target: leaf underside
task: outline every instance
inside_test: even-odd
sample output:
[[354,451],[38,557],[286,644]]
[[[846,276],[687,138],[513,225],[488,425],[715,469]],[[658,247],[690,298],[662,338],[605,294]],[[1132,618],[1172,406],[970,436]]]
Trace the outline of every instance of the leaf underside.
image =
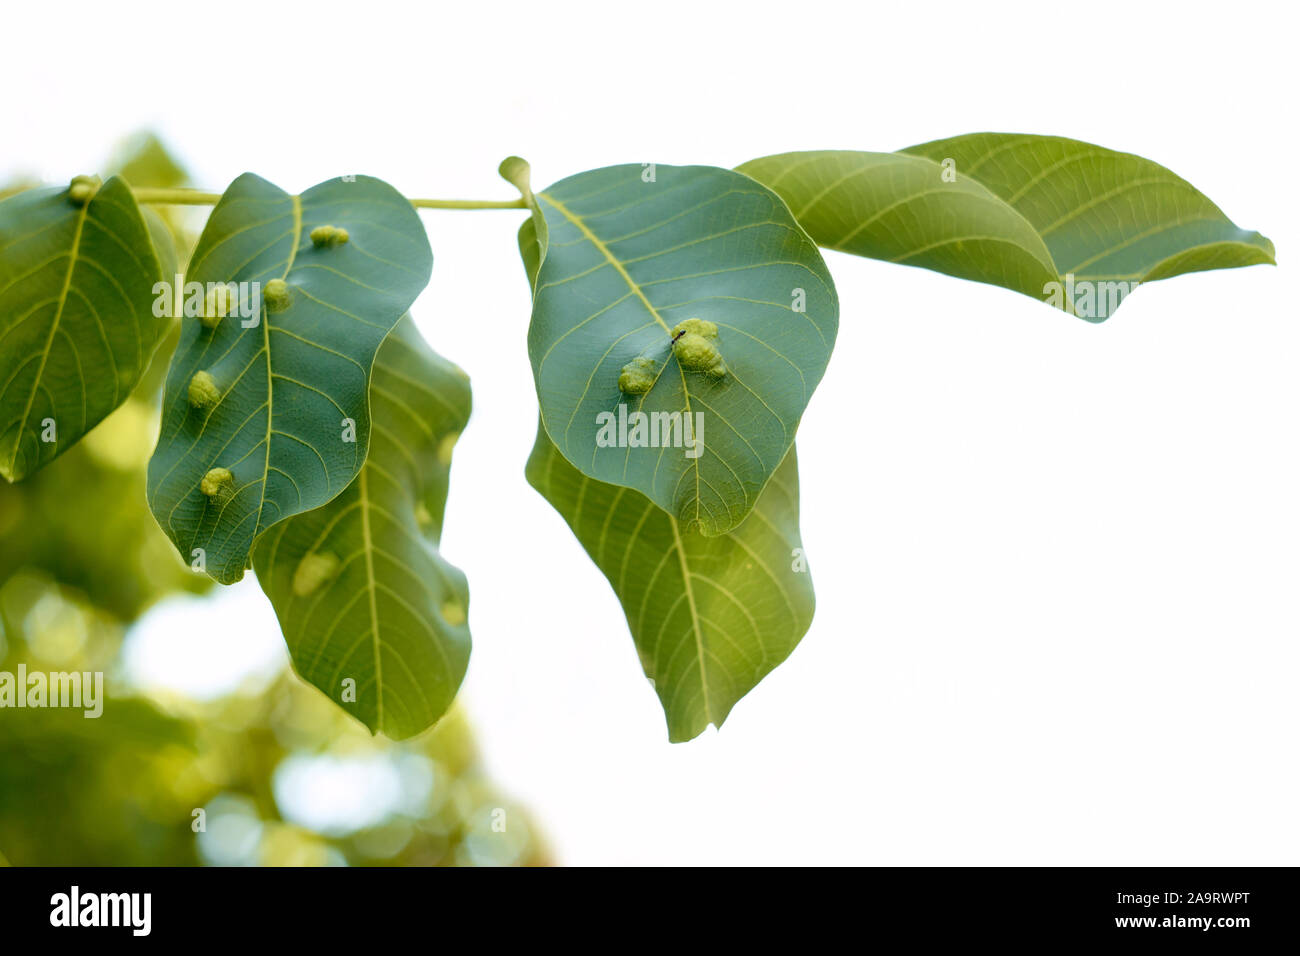
[[[441,557],[438,546],[446,502],[451,447],[470,417],[470,388],[465,374],[428,348],[409,318],[404,318],[384,342],[375,361],[371,387],[372,437],[367,461],[352,485],[326,505],[279,523],[258,540],[253,563],[260,583],[275,607],[297,672],[372,730],[398,740],[415,735],[434,724],[450,707],[465,673],[470,652],[467,585],[464,575]],[[342,682],[351,679],[353,694]]]
[[[288,283],[289,307],[272,313],[258,300],[249,319],[229,314],[212,330],[187,317],[166,385],[161,436],[149,468],[148,499],[156,518],[188,563],[201,548],[208,573],[224,584],[241,579],[257,536],[283,519],[324,505],[351,484],[364,462],[370,436],[368,393],[371,368],[381,342],[428,282],[433,259],[423,227],[409,202],[387,184],[368,177],[328,180],[298,197],[247,173],[232,184],[211,214],[191,260],[186,283]],[[193,376],[207,371],[221,394],[212,407],[193,407],[186,395]],[[211,498],[200,490],[204,475],[214,468],[228,469],[234,478],[227,493]],[[316,247],[309,234],[324,224],[346,229],[351,237],[342,244]]]
[[[543,422],[563,455],[587,476],[639,491],[682,523],[710,535],[723,534],[742,521],[791,446],[799,419],[826,367],[838,326],[838,306],[832,282],[818,251],[775,194],[743,175],[715,168],[657,166],[653,181],[645,182],[640,164],[583,172],[537,194],[534,221],[526,225],[521,249],[538,262],[529,345]],[[692,458],[683,447],[600,447],[601,414],[619,415],[620,406],[632,413],[690,416],[702,425],[702,454]],[[674,327],[692,317],[715,323],[726,373],[720,377],[682,367],[672,346]],[[653,363],[655,379],[648,392],[628,395],[619,389],[620,372],[635,359]]]
[[73,445],[127,398],[144,373],[169,321],[152,315],[153,287],[163,275],[149,229],[127,185],[113,177],[83,206],[70,201],[68,188],[27,190],[0,202],[0,477],[17,482]]
[[[1137,284],[1189,272],[1275,262],[1273,244],[1257,233],[1238,228],[1208,198],[1168,169],[1140,157],[1061,137],[982,133],[934,141],[893,153],[830,151],[785,153],[753,160],[737,168],[781,194],[803,227],[822,247],[933,270],[1011,289],[1095,322],[1107,318]],[[1069,275],[1073,297],[1064,289]]]
[[810,573],[794,569],[800,546],[797,461],[792,447],[745,521],[725,535],[707,537],[691,530],[638,492],[585,477],[560,454],[541,426],[525,472],[529,481],[564,518],[585,550],[610,583],[623,608],[646,676],[652,680],[666,715],[671,742],[681,742],[701,734],[710,723],[720,728],[734,705],[790,654],[811,624],[815,603]]

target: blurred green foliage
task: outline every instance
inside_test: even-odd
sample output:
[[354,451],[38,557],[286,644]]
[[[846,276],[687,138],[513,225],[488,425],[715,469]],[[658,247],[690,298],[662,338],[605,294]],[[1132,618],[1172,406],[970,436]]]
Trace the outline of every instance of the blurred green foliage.
[[[107,698],[100,718],[88,719],[80,709],[0,709],[0,865],[376,865],[539,865],[549,861],[527,813],[499,794],[481,766],[469,726],[456,708],[427,734],[400,744],[375,736],[285,669],[271,686],[210,701],[145,696],[129,685],[120,660],[128,626],[163,596],[208,591],[211,580],[186,568],[152,518],[144,500],[145,468],[158,430],[158,395],[175,336],[162,344],[151,369],[130,400],[60,459],[15,486],[0,485],[0,671],[104,671]],[[147,134],[128,141],[107,169],[143,186],[185,186],[189,178],[156,138]],[[339,796],[335,789],[373,795],[366,813],[313,819],[312,808]],[[159,215],[183,263],[196,240],[192,218],[170,210]]]
[[[80,593],[43,575],[22,572],[0,584],[0,669],[14,674],[21,661],[30,671],[106,671],[108,693],[102,716],[91,719],[78,709],[0,709],[0,851],[12,865],[191,865],[197,863],[279,865],[537,865],[548,861],[527,814],[497,791],[482,768],[466,720],[455,709],[427,734],[401,744],[377,737],[285,670],[268,689],[201,702],[175,696],[160,701],[133,694],[115,670],[125,624],[88,603]],[[285,802],[285,771],[288,767],[333,769],[316,786],[350,788],[365,782],[348,778],[372,773],[395,782],[400,792],[359,824],[312,826],[300,806],[302,787]]]

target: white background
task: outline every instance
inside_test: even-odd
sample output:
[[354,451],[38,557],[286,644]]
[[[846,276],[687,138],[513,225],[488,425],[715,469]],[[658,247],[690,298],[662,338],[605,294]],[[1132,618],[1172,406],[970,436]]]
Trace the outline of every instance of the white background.
[[[510,152],[532,160],[537,187],[584,169],[620,162],[735,164],[766,153],[817,148],[888,150],[958,133],[988,130],[1061,134],[1140,154],[1165,164],[1207,193],[1236,223],[1272,237],[1283,265],[1187,276],[1141,288],[1107,324],[1092,326],[1010,292],[901,267],[828,253],[843,305],[836,354],[799,432],[805,539],[819,596],[816,621],[795,654],[736,707],[722,731],[672,746],[612,592],[558,517],[522,478],[535,427],[535,397],[524,345],[530,302],[514,246],[520,211],[424,212],[435,254],[434,279],[415,312],[428,339],[473,376],[476,414],[457,451],[444,551],[471,579],[474,654],[463,694],[494,776],[535,811],[562,863],[1297,864],[1297,749],[1300,337],[1295,294],[1297,162],[1293,9],[1255,4],[821,4],[386,4],[340,4],[9,4],[0,74],[0,167],[60,181],[95,168],[118,137],[142,125],[158,129],[209,190],[250,169],[294,191],[346,171],[380,175],[411,196],[511,198],[494,168]],[[247,623],[278,641],[270,613],[252,611]]]

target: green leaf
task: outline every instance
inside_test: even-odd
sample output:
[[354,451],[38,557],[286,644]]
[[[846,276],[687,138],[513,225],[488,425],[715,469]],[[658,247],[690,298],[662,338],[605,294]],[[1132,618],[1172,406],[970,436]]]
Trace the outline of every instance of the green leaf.
[[[544,424],[564,456],[587,476],[638,490],[689,527],[710,535],[723,534],[741,522],[792,445],[798,421],[826,367],[838,327],[838,305],[832,281],[816,247],[775,194],[745,176],[717,168],[656,166],[651,182],[648,167],[625,165],[578,174],[538,194],[540,268],[536,277],[529,347]],[[655,445],[631,447],[646,434],[611,435],[606,416],[662,415],[653,431]],[[697,318],[718,334],[684,336],[673,346],[680,322]],[[643,379],[635,395],[620,388],[620,376],[630,365]],[[660,447],[662,423],[676,414],[671,448]]]
[[184,166],[171,153],[155,133],[148,130],[140,130],[118,144],[108,164],[110,172],[120,176],[136,187],[158,187],[173,188],[188,185],[189,175]]
[[[141,131],[129,137],[119,145],[108,165],[108,173],[120,176],[134,187],[174,188],[190,186],[188,172],[151,131]],[[185,207],[161,205],[155,206],[144,205],[142,209],[153,234],[162,265],[163,276],[170,281],[177,270],[177,259],[182,264],[188,260],[198,236],[190,227],[192,219]]]
[[167,328],[167,318],[153,315],[154,286],[163,276],[148,228],[126,183],[113,177],[86,202],[73,202],[70,188],[32,189],[0,201],[0,476],[13,483],[67,450],[130,395]]
[[1203,194],[1164,167],[1140,157],[1060,137],[983,133],[930,142],[895,153],[836,151],[786,153],[746,162],[738,170],[770,186],[785,199],[802,225],[822,247],[915,266],[1012,289],[1092,321],[1103,321],[1138,284],[1187,272],[1275,262],[1273,244],[1257,233],[1239,229]]
[[814,612],[813,587],[800,546],[796,452],[792,447],[744,522],[726,535],[707,537],[690,530],[638,492],[586,478],[563,457],[541,427],[525,471],[529,482],[555,507],[611,585],[623,607],[645,674],[652,680],[667,717],[670,740],[677,743],[697,736],[711,723],[720,728],[736,702],[788,656],[809,628]]
[[[186,283],[247,283],[238,309],[209,328],[198,318],[186,317],[167,381],[161,435],[149,469],[148,496],[152,512],[187,562],[202,556],[208,573],[224,584],[241,579],[256,537],[281,520],[326,504],[354,481],[365,459],[370,436],[368,397],[371,366],[381,342],[427,283],[433,261],[425,232],[410,203],[387,184],[367,177],[327,181],[297,197],[247,173],[232,184],[213,211],[193,255]],[[268,309],[264,293],[274,279],[287,283],[287,305],[280,312]],[[348,230],[347,242],[313,243],[312,231],[327,225]]]
[[[367,461],[352,485],[326,505],[277,524],[258,542],[253,559],[258,579],[274,606],[298,673],[371,729],[399,740],[420,733],[440,718],[450,706],[466,671],[470,650],[467,585],[463,573],[442,559],[438,547],[446,501],[451,449],[470,415],[470,389],[465,373],[430,350],[408,318],[403,319],[378,351],[371,388],[374,435]],[[355,681],[354,700],[345,698],[343,680]]]

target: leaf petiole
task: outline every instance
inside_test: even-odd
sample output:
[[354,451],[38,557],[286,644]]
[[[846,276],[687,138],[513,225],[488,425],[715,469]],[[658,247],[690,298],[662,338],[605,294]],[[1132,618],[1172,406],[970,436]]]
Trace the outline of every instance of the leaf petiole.
[[[133,187],[132,192],[137,202],[144,204],[205,205],[214,205],[221,199],[221,194],[182,188],[153,188]],[[527,202],[521,197],[513,200],[468,200],[412,199],[411,204],[417,208],[444,209],[517,209],[527,208]]]

